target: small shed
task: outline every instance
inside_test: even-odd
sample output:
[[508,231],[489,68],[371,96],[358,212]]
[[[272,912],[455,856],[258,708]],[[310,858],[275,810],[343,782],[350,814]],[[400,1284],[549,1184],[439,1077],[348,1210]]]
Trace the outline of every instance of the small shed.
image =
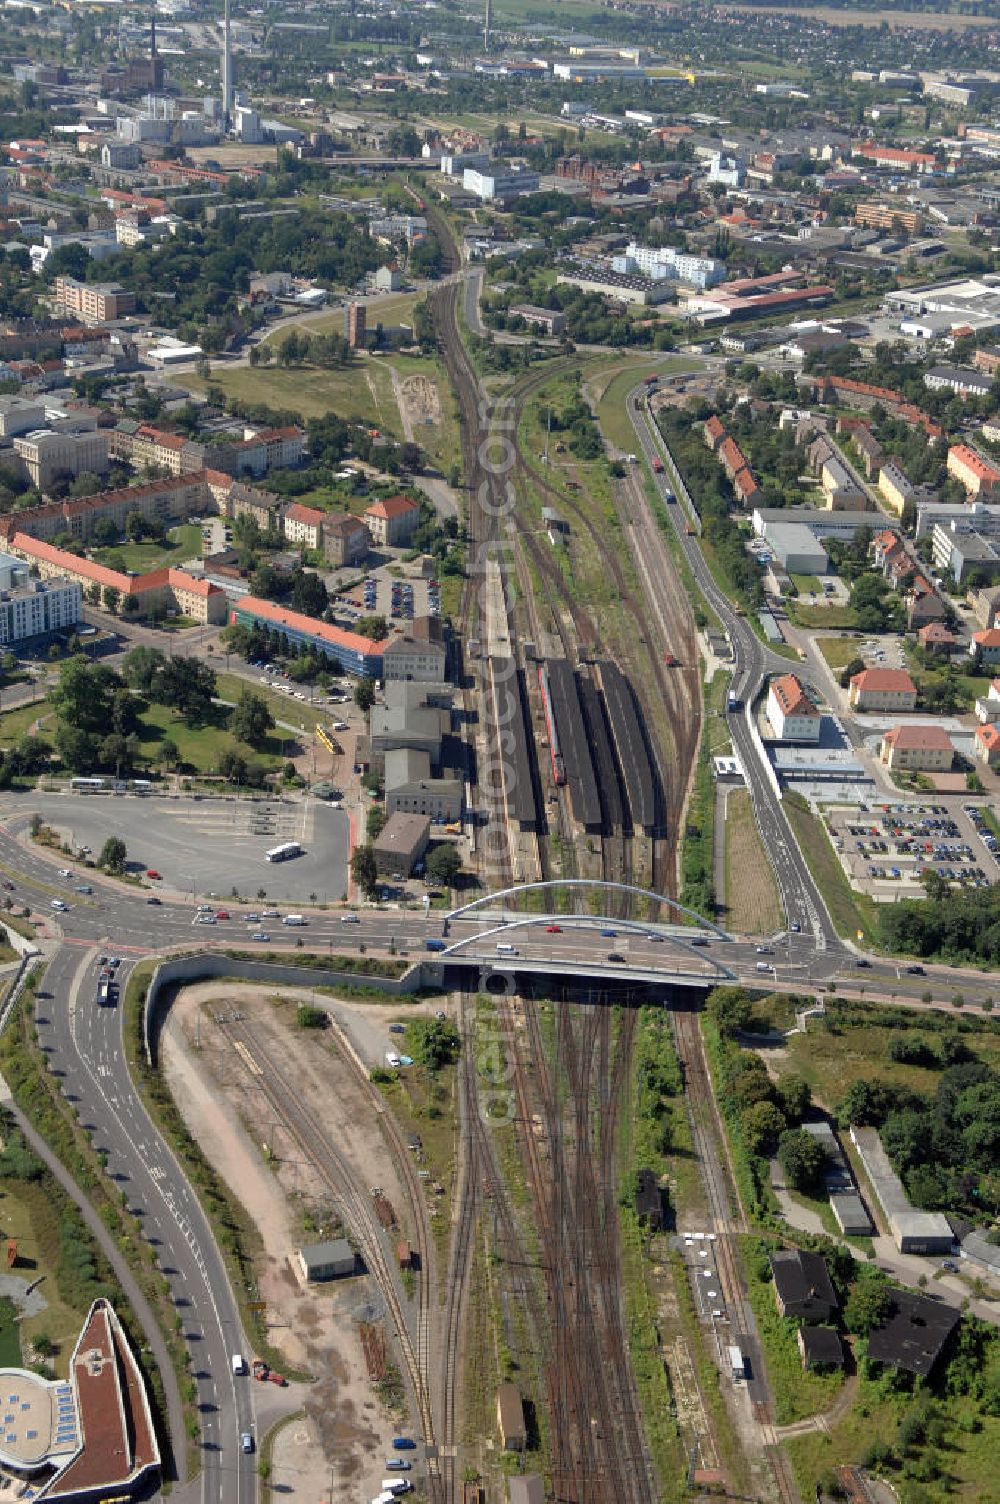
[[296,1251],[302,1275],[309,1282],[319,1282],[354,1275],[356,1267],[356,1256],[354,1250],[346,1239],[327,1240],[314,1245],[304,1245]]
[[651,1169],[643,1168],[638,1171],[635,1205],[637,1220],[651,1231],[662,1231],[665,1221],[664,1196],[655,1173]]
[[396,1246],[396,1252],[398,1267],[402,1270],[413,1269],[415,1266],[415,1257],[410,1245],[406,1240],[400,1240]]
[[808,1369],[817,1366],[831,1366],[842,1367],[844,1363],[844,1352],[839,1334],[832,1327],[817,1325],[800,1327],[797,1334],[797,1341],[803,1362],[803,1367]]
[[522,1397],[516,1385],[507,1381],[499,1387],[497,1402],[497,1415],[502,1445],[505,1450],[516,1451],[524,1451],[527,1441],[526,1427]]

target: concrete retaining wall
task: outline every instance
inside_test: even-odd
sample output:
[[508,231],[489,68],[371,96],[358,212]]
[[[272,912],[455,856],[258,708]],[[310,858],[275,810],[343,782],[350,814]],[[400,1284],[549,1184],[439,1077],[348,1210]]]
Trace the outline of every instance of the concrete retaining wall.
[[342,986],[367,988],[395,996],[412,993],[423,985],[423,968],[419,962],[398,979],[288,964],[234,958],[223,953],[202,952],[168,959],[160,963],[150,981],[144,1006],[143,1038],[147,1061],[153,1067],[156,1063],[156,1046],[161,1001],[167,988],[177,984],[215,977],[226,977],[278,986],[333,987]]

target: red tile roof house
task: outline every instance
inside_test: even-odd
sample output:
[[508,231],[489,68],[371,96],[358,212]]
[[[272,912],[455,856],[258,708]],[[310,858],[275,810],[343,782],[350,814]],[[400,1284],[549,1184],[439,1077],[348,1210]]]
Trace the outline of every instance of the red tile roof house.
[[973,633],[969,650],[971,655],[980,663],[986,665],[994,665],[1000,663],[1000,628],[990,628],[985,630]]
[[703,434],[706,445],[713,453],[717,452],[726,435],[726,431],[721,421],[717,415],[713,415],[704,423]]
[[974,754],[982,761],[986,762],[989,767],[995,767],[1000,761],[1000,725],[992,724],[976,727]]
[[386,546],[406,546],[412,538],[419,520],[419,504],[414,498],[404,495],[397,495],[372,503],[363,514],[374,543]]
[[942,621],[933,620],[918,629],[917,636],[920,645],[929,652],[945,654],[950,654],[958,644],[959,639],[943,625]]
[[896,725],[883,734],[880,753],[881,759],[892,771],[950,772],[954,757],[954,747],[944,727],[934,725],[908,725]]
[[910,675],[904,670],[877,668],[869,668],[851,677],[849,692],[849,703],[856,709],[863,711],[913,711],[916,707],[917,689]]

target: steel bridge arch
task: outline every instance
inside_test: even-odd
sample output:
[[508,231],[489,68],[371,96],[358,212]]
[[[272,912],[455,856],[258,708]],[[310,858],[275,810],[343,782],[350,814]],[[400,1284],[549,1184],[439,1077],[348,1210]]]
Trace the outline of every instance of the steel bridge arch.
[[481,896],[448,912],[443,919],[444,935],[448,935],[450,922],[500,899],[533,891],[567,888],[593,888],[643,897],[661,905],[665,905],[694,920],[698,926],[712,932],[721,939],[731,940],[732,936],[725,930],[689,907],[668,896],[636,885],[600,879],[578,878],[544,880],[514,885]]
[[[492,937],[509,935],[520,929],[536,928],[552,923],[551,917],[544,915],[527,915],[504,921],[489,928],[477,930],[461,937],[439,953],[439,957],[461,958],[467,948]],[[716,957],[695,946],[682,935],[671,934],[662,937],[665,943],[684,953],[713,967],[717,977],[732,981],[737,980],[737,973]],[[597,930],[608,921],[597,916],[581,915],[559,915],[560,928],[564,933],[574,930]],[[649,933],[649,921],[644,922],[617,918],[612,921],[619,932],[644,936]],[[517,958],[498,954],[487,957],[469,955],[469,959],[487,965],[502,966],[516,963]]]

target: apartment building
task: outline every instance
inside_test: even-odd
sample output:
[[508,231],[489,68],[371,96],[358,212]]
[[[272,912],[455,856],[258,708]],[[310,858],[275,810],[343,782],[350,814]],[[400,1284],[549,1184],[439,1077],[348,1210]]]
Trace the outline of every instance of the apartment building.
[[889,230],[901,229],[913,234],[920,234],[924,227],[924,216],[917,210],[886,201],[871,201],[857,205],[855,212],[855,221],[859,226]]
[[123,532],[127,514],[137,510],[146,521],[165,527],[181,520],[193,512],[218,511],[231,483],[229,478],[204,471],[197,474],[166,478],[140,485],[100,493],[84,498],[51,503],[0,517],[0,538],[9,539],[16,532],[48,541],[63,532],[82,542],[90,541],[96,522],[107,517]]
[[1000,470],[990,464],[967,445],[959,444],[949,447],[947,459],[947,471],[963,485],[970,496],[1000,499]]
[[880,493],[888,506],[897,516],[901,516],[907,501],[912,501],[916,494],[916,489],[897,462],[891,460],[882,463],[877,484]]
[[327,562],[339,568],[360,563],[366,559],[371,549],[371,536],[365,523],[362,519],[350,514],[334,515],[327,514],[323,519],[322,542],[324,556]]
[[121,610],[130,616],[173,610],[203,624],[222,624],[227,617],[227,596],[218,586],[179,569],[166,567],[143,574],[129,574],[109,568],[21,532],[16,532],[8,546],[37,569],[42,581],[73,582],[80,591],[94,592],[99,602],[108,605],[112,592]]
[[373,542],[377,545],[393,547],[407,547],[411,542],[419,520],[419,504],[414,498],[403,495],[396,495],[385,499],[374,502],[366,509],[363,515]]
[[946,772],[950,770],[954,759],[954,748],[945,728],[934,725],[896,725],[883,734],[880,750],[880,760],[892,771],[933,772]]
[[952,519],[948,524],[936,523],[931,533],[932,557],[938,572],[950,574],[954,581],[960,585],[973,574],[981,581],[991,581],[1000,578],[1000,517],[964,520]]
[[868,505],[868,498],[854,480],[844,463],[836,455],[832,455],[823,462],[820,472],[820,478],[826,506],[833,510],[851,510]]
[[770,684],[767,703],[767,718],[778,740],[785,742],[804,742],[817,743],[821,737],[822,717],[818,708],[806,693],[799,679],[793,674],[786,674],[773,679]]
[[7,555],[0,555],[0,643],[4,646],[74,628],[82,616],[82,591],[78,582],[58,577],[46,580],[32,578],[28,566],[22,559]]
[[860,711],[911,711],[916,708],[917,689],[908,672],[900,669],[868,668],[850,678],[849,702],[852,707]]
[[80,319],[86,325],[105,324],[118,320],[135,311],[136,303],[135,295],[117,284],[87,284],[68,276],[56,276],[53,286],[53,297],[56,304],[69,314]]
[[293,503],[285,511],[283,521],[284,538],[288,541],[311,550],[320,550],[325,519],[325,514],[320,510]]
[[39,491],[46,492],[56,478],[66,476],[76,477],[88,472],[98,476],[105,475],[109,467],[107,431],[101,430],[64,433],[43,429],[16,436],[13,440],[13,448],[28,479]]

